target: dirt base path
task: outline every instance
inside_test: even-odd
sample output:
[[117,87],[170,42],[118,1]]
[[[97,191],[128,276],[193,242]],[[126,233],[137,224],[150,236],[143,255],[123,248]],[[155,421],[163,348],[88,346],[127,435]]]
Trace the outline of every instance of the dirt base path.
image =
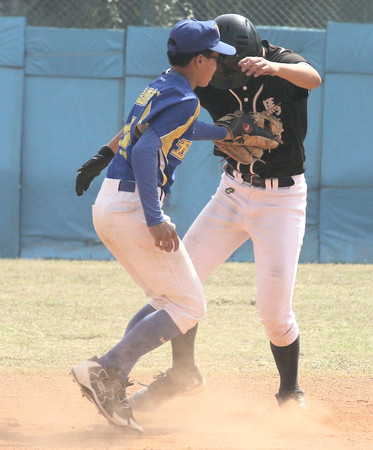
[[373,380],[366,377],[337,378],[333,379],[315,378],[302,378],[302,386],[307,392],[308,406],[306,412],[278,409],[273,395],[276,391],[277,380],[233,377],[229,374],[223,379],[208,377],[208,384],[204,392],[197,396],[177,398],[152,413],[136,414],[136,418],[144,427],[144,434],[139,436],[122,432],[108,425],[104,418],[98,414],[92,404],[80,396],[79,390],[68,375],[27,375],[2,373],[0,387],[0,448],[94,448],[158,450],[235,449],[303,450],[307,449],[336,450],[352,449],[373,450]]

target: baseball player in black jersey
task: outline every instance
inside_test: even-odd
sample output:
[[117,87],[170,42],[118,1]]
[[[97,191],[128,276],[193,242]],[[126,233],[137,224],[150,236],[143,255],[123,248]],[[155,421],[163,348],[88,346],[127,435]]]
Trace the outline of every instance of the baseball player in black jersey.
[[[281,120],[283,127],[282,142],[276,149],[263,151],[262,155],[253,156],[251,163],[244,165],[225,155],[220,148],[215,147],[214,154],[227,157],[220,183],[215,194],[194,222],[184,237],[183,242],[202,282],[221,264],[248,239],[252,239],[257,276],[257,298],[256,305],[261,322],[270,341],[270,346],[280,377],[280,384],[276,397],[279,405],[289,401],[305,406],[305,396],[298,384],[298,365],[300,348],[299,329],[292,307],[292,300],[299,256],[304,237],[307,188],[304,173],[305,152],[303,145],[307,130],[307,102],[309,91],[321,85],[321,79],[317,71],[302,57],[289,50],[261,40],[256,29],[247,18],[234,14],[226,14],[216,18],[222,41],[236,47],[237,55],[221,57],[216,71],[209,86],[195,89],[201,103],[214,120],[238,110],[255,113],[264,112]],[[173,366],[148,386],[133,394],[129,400],[134,410],[150,410],[177,395],[198,393],[206,382],[194,362],[194,343],[197,329],[197,325],[185,334],[177,336],[172,341]]]

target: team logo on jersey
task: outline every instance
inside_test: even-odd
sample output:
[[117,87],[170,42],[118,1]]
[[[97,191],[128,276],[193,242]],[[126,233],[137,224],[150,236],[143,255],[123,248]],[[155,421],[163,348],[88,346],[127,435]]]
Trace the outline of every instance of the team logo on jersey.
[[226,194],[232,194],[235,190],[234,188],[228,187],[230,188],[226,188],[225,191]]
[[[262,102],[266,112],[270,114],[274,114],[278,116],[280,116],[282,111],[281,107],[281,103],[277,104],[273,96],[263,100],[263,102]],[[257,111],[256,107],[257,107],[256,103],[260,94],[262,93],[264,87],[263,83],[256,93],[254,97],[253,103],[254,111]]]
[[183,160],[190,147],[192,143],[192,142],[186,139],[179,139],[176,144],[177,148],[172,150],[171,153],[174,156],[179,160]]
[[159,91],[156,89],[152,88],[148,86],[145,89],[140,95],[136,101],[135,103],[138,105],[143,106],[149,103],[150,99],[155,95],[160,95]]
[[271,114],[276,114],[278,117],[281,113],[281,104],[276,104],[273,97],[271,97],[263,101],[263,104],[267,112]]

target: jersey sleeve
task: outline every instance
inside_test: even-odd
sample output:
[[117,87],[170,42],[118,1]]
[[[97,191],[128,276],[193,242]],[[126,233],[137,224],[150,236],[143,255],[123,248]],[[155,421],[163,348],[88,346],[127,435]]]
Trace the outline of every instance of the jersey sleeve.
[[193,130],[192,139],[193,141],[200,140],[224,140],[227,136],[227,129],[222,126],[218,126],[210,124],[200,121],[196,121],[193,125]]
[[159,138],[150,125],[133,148],[132,155],[132,166],[137,186],[147,225],[152,226],[160,223],[164,221],[158,193],[157,176],[157,153],[161,145]]
[[270,44],[268,41],[262,41],[267,49],[267,58],[271,61],[282,63],[293,64],[304,62],[309,64],[305,58],[298,54],[293,52],[292,50]]

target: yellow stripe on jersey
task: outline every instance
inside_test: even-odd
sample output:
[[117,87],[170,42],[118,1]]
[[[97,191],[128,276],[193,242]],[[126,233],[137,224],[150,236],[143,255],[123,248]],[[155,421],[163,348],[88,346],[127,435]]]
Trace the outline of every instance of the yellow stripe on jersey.
[[149,124],[147,123],[144,124],[143,121],[149,114],[151,110],[152,106],[152,102],[150,102],[145,109],[138,121],[135,128],[135,136],[139,138],[143,133],[145,131]]

